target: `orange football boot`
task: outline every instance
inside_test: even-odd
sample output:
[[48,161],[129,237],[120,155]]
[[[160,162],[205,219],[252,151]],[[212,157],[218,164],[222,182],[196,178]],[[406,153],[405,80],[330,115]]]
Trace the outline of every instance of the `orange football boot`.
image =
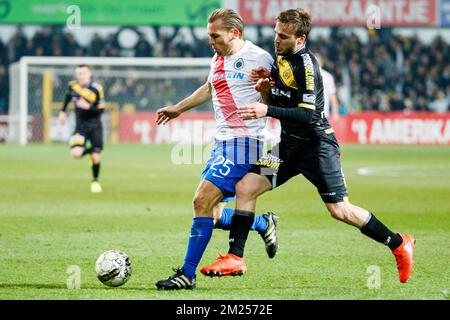
[[413,252],[415,248],[415,240],[413,236],[405,234],[398,234],[403,240],[402,244],[397,248],[391,251],[394,255],[396,260],[399,277],[400,282],[404,283],[407,282],[411,274],[412,274],[414,262],[413,257]]
[[206,276],[214,277],[215,276],[232,276],[243,275],[247,270],[244,259],[233,254],[229,253],[223,257],[220,253],[218,258],[216,258],[217,262],[213,263],[210,265],[200,268],[200,272]]

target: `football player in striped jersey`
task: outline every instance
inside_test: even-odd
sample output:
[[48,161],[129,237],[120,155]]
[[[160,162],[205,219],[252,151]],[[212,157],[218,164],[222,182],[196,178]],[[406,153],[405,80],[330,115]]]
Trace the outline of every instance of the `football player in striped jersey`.
[[99,178],[101,159],[100,155],[103,148],[103,132],[101,119],[101,115],[105,108],[105,101],[103,88],[100,84],[92,80],[92,72],[90,66],[83,64],[77,66],[75,70],[76,76],[76,80],[70,81],[68,85],[68,91],[65,97],[62,109],[59,114],[59,120],[62,125],[67,119],[67,107],[70,102],[74,102],[76,120],[75,131],[70,140],[71,154],[73,158],[80,159],[89,154],[91,162],[92,173],[91,192],[97,193],[103,191],[99,182]]

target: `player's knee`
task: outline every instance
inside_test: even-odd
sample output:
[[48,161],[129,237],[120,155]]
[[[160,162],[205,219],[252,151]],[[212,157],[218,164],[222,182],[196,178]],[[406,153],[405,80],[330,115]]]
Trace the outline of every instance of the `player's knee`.
[[256,192],[255,194],[255,189],[251,187],[251,185],[243,180],[240,180],[236,185],[236,196],[241,199],[252,199],[257,197]]
[[71,150],[71,156],[76,159],[78,159],[82,158],[83,154],[83,149],[81,148],[74,148],[72,149]]
[[193,207],[196,214],[197,216],[197,213],[202,213],[210,212],[212,209],[210,202],[206,195],[205,195],[201,193],[197,193],[194,197],[193,202]]
[[91,155],[93,163],[97,164],[100,163],[101,157],[99,153],[92,153],[92,155]]

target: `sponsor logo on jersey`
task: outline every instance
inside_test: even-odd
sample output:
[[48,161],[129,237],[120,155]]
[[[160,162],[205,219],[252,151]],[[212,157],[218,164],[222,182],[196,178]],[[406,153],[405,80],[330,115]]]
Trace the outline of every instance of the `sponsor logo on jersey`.
[[284,91],[277,88],[272,88],[271,91],[273,95],[283,97],[291,98],[291,91]]
[[245,73],[239,72],[227,72],[223,73],[217,73],[213,74],[213,82],[214,80],[227,79],[236,79],[240,80],[244,79],[245,75]]
[[269,153],[264,155],[254,164],[256,165],[274,169],[278,169],[280,165],[283,161],[279,158],[275,156],[272,154]]
[[311,91],[313,91],[315,87],[314,82],[314,68],[310,55],[305,53],[301,55],[303,59],[304,62],[305,74],[306,90]]
[[316,95],[312,94],[303,94],[302,100],[306,103],[315,104],[316,100]]

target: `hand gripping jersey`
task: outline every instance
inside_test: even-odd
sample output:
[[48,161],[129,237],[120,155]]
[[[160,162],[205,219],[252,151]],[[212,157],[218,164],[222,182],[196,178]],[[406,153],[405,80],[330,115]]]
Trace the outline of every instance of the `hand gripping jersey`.
[[219,56],[215,54],[211,61],[211,69],[208,78],[212,91],[212,100],[215,113],[216,123],[216,139],[221,140],[225,140],[237,137],[250,137],[258,139],[263,139],[261,132],[264,128],[266,123],[266,118],[251,120],[241,120],[237,113],[237,107],[245,104],[257,102],[261,100],[260,93],[255,90],[254,86],[249,77],[252,69],[259,67],[263,67],[270,71],[273,63],[273,60],[270,54],[247,40],[239,51],[233,55],[225,56]]

